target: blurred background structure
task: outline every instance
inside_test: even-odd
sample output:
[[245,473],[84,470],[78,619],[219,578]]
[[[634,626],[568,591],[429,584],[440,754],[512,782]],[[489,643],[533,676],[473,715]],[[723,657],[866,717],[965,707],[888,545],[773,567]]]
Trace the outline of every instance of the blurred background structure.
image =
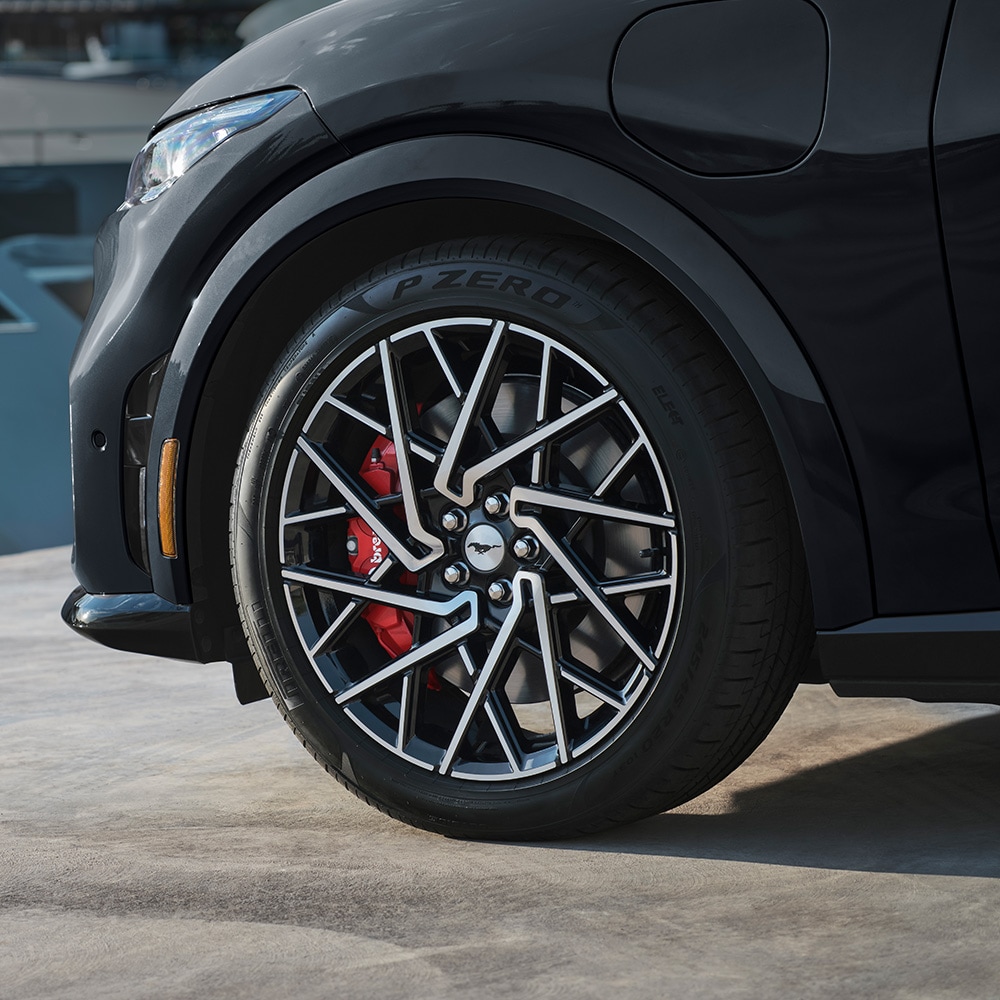
[[92,294],[92,245],[101,222],[123,199],[129,165],[159,116],[189,84],[244,44],[292,19],[324,5],[323,0],[272,0],[264,5],[243,0],[0,0],[0,470],[0,554],[67,543],[72,540],[67,381],[68,364]]

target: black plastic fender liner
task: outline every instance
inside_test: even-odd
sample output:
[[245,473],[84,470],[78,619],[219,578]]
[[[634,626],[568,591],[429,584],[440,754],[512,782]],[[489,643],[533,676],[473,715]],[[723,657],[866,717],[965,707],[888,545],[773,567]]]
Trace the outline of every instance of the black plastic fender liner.
[[[729,350],[753,390],[774,437],[792,491],[808,557],[817,627],[838,628],[872,616],[872,593],[862,515],[856,489],[833,416],[797,342],[763,291],[722,246],[685,214],[639,183],[605,166],[564,151],[529,142],[491,137],[448,136],[405,141],[372,150],[332,167],[302,184],[261,216],[232,247],[197,295],[172,353],[153,427],[153,441],[177,436],[182,442],[179,491],[186,490],[185,441],[190,440],[199,399],[213,360],[237,315],[264,278],[282,261],[316,237],[345,222],[384,207],[440,197],[491,199],[552,212],[631,252],[673,284],[705,318]],[[183,552],[178,560],[153,559],[152,573],[155,591],[180,604],[188,600],[187,564]],[[179,531],[185,537],[183,511]]]

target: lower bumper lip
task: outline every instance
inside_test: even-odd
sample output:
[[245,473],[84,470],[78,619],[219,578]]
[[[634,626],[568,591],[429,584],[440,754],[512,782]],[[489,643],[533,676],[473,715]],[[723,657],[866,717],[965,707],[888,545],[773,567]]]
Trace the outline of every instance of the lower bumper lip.
[[105,595],[90,594],[82,587],[77,587],[67,598],[62,609],[62,618],[72,629],[105,646],[127,651],[186,660],[201,661],[192,629],[190,606],[172,604],[152,593]]

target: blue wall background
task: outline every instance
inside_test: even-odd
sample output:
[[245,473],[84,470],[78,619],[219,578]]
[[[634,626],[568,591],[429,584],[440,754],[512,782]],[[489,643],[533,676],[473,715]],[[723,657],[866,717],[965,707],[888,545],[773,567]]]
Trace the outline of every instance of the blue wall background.
[[120,203],[128,169],[127,163],[0,168],[0,554],[72,542],[71,478],[69,456],[67,371],[92,289],[92,248],[94,235],[104,217]]

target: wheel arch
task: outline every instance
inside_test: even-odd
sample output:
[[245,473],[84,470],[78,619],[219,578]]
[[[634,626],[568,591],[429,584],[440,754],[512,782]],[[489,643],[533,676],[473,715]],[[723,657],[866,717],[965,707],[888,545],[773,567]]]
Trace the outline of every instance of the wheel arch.
[[[227,501],[231,466],[214,458],[244,428],[239,407],[251,407],[262,379],[293,333],[332,292],[379,260],[434,240],[496,232],[565,233],[605,241],[677,289],[708,322],[743,372],[772,432],[791,490],[808,560],[817,627],[836,628],[871,616],[872,602],[867,549],[858,493],[834,418],[807,359],[775,306],[742,266],[708,232],[658,194],[611,169],[561,150],[518,140],[455,136],[404,141],[365,153],[318,174],[269,209],[236,242],[196,298],[172,354],[153,428],[154,442],[176,436],[188,445],[180,473],[179,529],[189,558],[153,560],[154,589],[171,601],[195,601],[196,623],[230,660],[242,652],[228,587],[228,560],[217,508],[219,489]],[[295,293],[312,281],[323,286],[314,298]],[[229,623],[224,636],[216,626]]]

